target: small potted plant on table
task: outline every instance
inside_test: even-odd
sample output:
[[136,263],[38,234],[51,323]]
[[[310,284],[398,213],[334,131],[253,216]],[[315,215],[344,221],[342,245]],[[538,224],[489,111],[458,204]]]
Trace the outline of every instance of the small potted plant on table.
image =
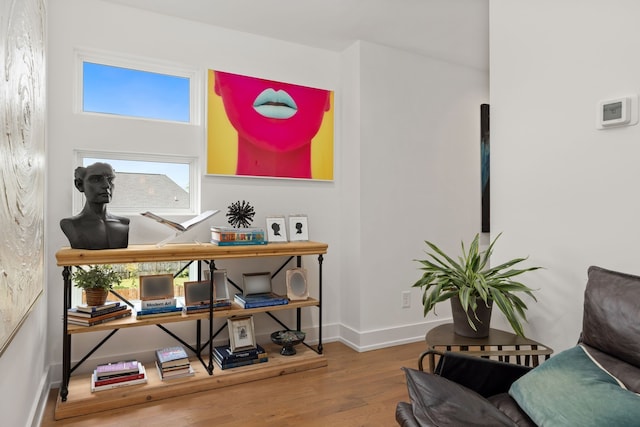
[[112,288],[114,284],[119,284],[121,280],[117,272],[109,265],[93,265],[86,269],[80,268],[76,269],[72,276],[75,286],[84,290],[86,297],[87,305],[93,306],[97,306],[105,304],[109,292]]

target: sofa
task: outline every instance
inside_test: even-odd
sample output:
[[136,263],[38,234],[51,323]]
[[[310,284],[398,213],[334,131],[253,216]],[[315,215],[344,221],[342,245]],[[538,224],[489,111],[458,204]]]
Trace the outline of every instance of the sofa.
[[558,353],[537,367],[533,368],[451,352],[442,353],[433,374],[410,368],[404,368],[410,402],[399,402],[396,407],[396,422],[403,427],[426,426],[555,426],[640,426],[640,277],[593,266],[588,268],[588,278],[584,294],[582,331],[575,346]]

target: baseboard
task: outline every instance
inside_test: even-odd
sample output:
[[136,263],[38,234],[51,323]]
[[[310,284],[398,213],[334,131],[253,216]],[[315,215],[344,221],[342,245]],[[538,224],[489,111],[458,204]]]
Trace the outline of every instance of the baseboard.
[[358,331],[346,325],[340,325],[338,340],[348,346],[359,352],[363,352],[421,341],[424,341],[426,333],[433,328],[442,324],[451,322],[451,318],[443,318],[436,321],[428,321],[391,327],[365,331]]

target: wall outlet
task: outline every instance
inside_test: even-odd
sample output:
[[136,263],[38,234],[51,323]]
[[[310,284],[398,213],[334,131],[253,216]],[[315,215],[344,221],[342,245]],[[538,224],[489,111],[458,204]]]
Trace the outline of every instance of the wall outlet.
[[403,291],[401,294],[402,308],[410,308],[411,304],[411,292],[409,291]]

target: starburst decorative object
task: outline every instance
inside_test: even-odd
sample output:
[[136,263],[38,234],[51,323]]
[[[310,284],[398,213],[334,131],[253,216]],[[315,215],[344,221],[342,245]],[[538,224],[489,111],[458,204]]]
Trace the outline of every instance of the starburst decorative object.
[[232,204],[228,207],[228,211],[226,215],[228,219],[229,224],[234,227],[241,228],[248,228],[251,224],[253,220],[255,213],[254,208],[247,202],[243,200],[242,202],[238,201]]

